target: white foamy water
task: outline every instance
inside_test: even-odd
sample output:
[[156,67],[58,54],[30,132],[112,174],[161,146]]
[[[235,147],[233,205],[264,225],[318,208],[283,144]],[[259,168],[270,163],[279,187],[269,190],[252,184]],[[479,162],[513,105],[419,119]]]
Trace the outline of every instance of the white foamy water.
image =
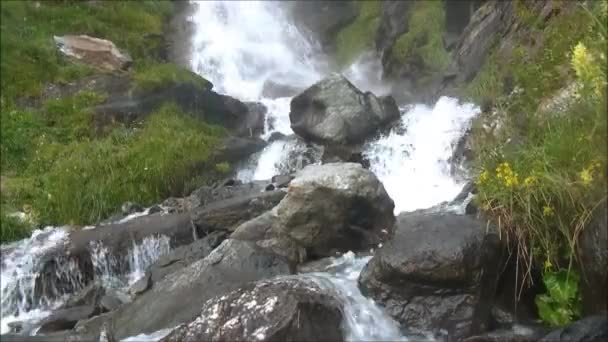
[[451,177],[449,159],[452,155],[452,146],[463,134],[478,111],[475,106],[468,104],[460,105],[456,99],[443,97],[432,107],[417,105],[403,111],[400,123],[387,135],[366,145],[364,154],[370,161],[372,170],[383,183],[385,188],[395,203],[395,213],[430,207],[444,201],[452,200],[461,191],[464,184],[457,182]]
[[311,279],[323,289],[334,293],[343,304],[343,312],[344,316],[343,327],[346,341],[409,341],[406,337],[401,334],[398,324],[370,299],[363,296],[358,287],[357,280],[360,273],[371,257],[358,257],[350,251],[338,258],[334,258],[331,264],[326,267],[324,272],[305,273],[298,277]]
[[[68,232],[62,227],[47,227],[41,230],[35,230],[30,238],[0,246],[2,259],[0,267],[1,305],[0,334],[11,332],[9,324],[13,322],[27,322],[26,328],[35,329],[35,322],[46,317],[63,304],[66,299],[86,285],[86,281],[75,260],[64,255],[65,245],[69,238]],[[89,248],[94,269],[94,281],[98,281],[107,288],[123,288],[131,285],[143,275],[147,267],[157,260],[160,256],[170,252],[169,237],[162,235],[146,237],[140,242],[134,243],[127,253],[126,260],[119,260],[108,252],[108,248],[98,242],[92,242]],[[50,257],[56,264],[52,277],[63,284],[60,289],[53,284],[43,292],[35,285]]]

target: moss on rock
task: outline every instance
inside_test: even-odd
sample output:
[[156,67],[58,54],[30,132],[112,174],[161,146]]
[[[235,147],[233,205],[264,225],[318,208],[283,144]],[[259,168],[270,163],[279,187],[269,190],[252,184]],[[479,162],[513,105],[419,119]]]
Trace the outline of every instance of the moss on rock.
[[361,53],[367,49],[373,49],[374,39],[379,23],[381,11],[381,1],[362,1],[357,3],[359,7],[359,13],[355,21],[350,24],[339,31],[336,37],[336,60],[339,65],[345,66],[352,62]]

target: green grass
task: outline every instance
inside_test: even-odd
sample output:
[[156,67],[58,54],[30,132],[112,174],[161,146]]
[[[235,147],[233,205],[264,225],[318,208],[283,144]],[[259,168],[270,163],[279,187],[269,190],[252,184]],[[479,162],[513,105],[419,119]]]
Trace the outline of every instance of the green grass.
[[135,89],[147,91],[152,91],[165,86],[175,84],[179,82],[188,82],[193,84],[202,91],[206,89],[211,89],[212,85],[210,82],[197,74],[189,70],[177,65],[169,63],[158,64],[146,65],[138,68],[133,76]]
[[[135,201],[147,206],[166,197],[183,195],[225,173],[230,166],[212,156],[212,152],[225,134],[224,129],[206,124],[178,110],[177,106],[168,104],[132,128],[117,124],[102,135],[93,131],[91,107],[105,100],[105,94],[82,91],[73,96],[47,100],[40,98],[44,87],[50,84],[61,84],[100,72],[90,67],[69,63],[60,57],[53,40],[53,35],[84,34],[110,40],[133,57],[132,90],[150,91],[176,82],[192,82],[202,90],[212,86],[209,82],[186,69],[164,62],[160,57],[163,27],[172,9],[171,1],[102,1],[92,5],[82,1],[1,1],[1,43],[0,66],[2,75],[0,105],[1,118],[0,133],[1,170],[2,176],[0,243],[27,237],[33,227],[50,224],[93,224],[113,213],[126,201]],[[42,105],[35,108],[24,108],[19,106],[24,98],[37,98]],[[16,211],[26,212],[28,219],[25,223],[10,214]]]
[[113,41],[119,49],[124,49],[132,56],[136,64],[156,59],[161,42],[161,37],[164,21],[171,11],[172,5],[169,1],[104,1],[96,5],[92,5],[78,1],[0,1],[1,19],[0,33],[2,37],[0,64],[2,97],[6,101],[11,101],[20,96],[39,96],[45,84],[49,82],[63,82],[79,78],[92,72],[90,68],[71,64],[63,60],[56,51],[52,35],[84,34]]
[[438,0],[428,0],[426,1],[416,1],[409,13],[408,26],[408,30],[398,38],[393,47],[391,53],[391,57],[400,64],[411,63],[419,64],[432,71],[441,71],[446,67],[449,62],[449,57],[443,42],[443,34],[445,30],[445,10],[442,1]]
[[344,28],[336,35],[336,60],[339,65],[344,66],[349,64],[363,52],[368,49],[372,49],[374,45],[374,39],[379,23],[381,11],[381,1],[361,1],[356,3],[359,7],[359,13],[355,21]]
[[[554,17],[543,27],[533,25],[520,36],[509,58],[505,58],[499,50],[494,52],[467,91],[472,99],[493,99],[496,105],[494,116],[500,118],[502,125],[493,132],[487,132],[483,127],[483,122],[491,114],[481,115],[473,125],[473,143],[480,174],[477,182],[479,190],[477,200],[484,213],[498,224],[520,264],[521,279],[529,279],[534,269],[543,269],[544,281],[549,284],[556,274],[574,274],[559,286],[573,288],[572,282],[578,282],[577,241],[596,208],[605,204],[607,195],[608,137],[606,86],[607,69],[606,56],[606,36],[607,24],[606,3],[597,2],[591,11],[577,5],[571,10]],[[553,325],[565,324],[578,317],[579,294],[576,290],[566,298],[557,298],[551,291],[551,286],[547,285],[548,294],[538,297],[537,302],[541,318]],[[557,112],[547,112],[538,105],[572,83],[577,85],[569,106]],[[502,79],[508,75],[512,75],[517,92],[504,97]],[[543,38],[543,46],[531,46],[527,40],[530,36]],[[530,15],[522,16],[530,22]]]
[[[26,178],[9,178],[7,194],[3,199],[4,205],[16,208],[31,207],[38,221],[47,224],[63,224],[68,223],[80,225],[94,223],[116,211],[122,203],[128,200],[147,205],[171,195],[183,195],[204,183],[215,173],[213,163],[206,169],[197,169],[209,161],[212,152],[224,134],[223,128],[206,125],[183,113],[174,105],[167,105],[154,114],[136,130],[121,128],[114,129],[108,136],[98,139],[77,139],[65,144],[60,143],[39,145],[37,154],[41,157],[23,172]],[[195,183],[189,182],[194,176],[198,176]]]

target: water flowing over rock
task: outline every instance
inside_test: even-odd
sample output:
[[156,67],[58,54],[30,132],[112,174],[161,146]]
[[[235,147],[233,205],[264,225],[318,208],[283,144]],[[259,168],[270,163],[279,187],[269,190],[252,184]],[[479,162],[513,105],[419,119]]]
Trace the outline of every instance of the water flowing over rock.
[[112,41],[92,37],[85,35],[67,35],[65,36],[54,36],[55,42],[60,52],[67,57],[72,60],[92,66],[101,69],[109,71],[115,71],[124,70],[130,67],[133,62],[130,56],[126,53],[119,50]]
[[[204,259],[195,262],[155,283],[152,289],[142,294],[133,302],[118,309],[111,317],[116,337],[120,339],[144,333],[151,333],[164,328],[170,328],[182,323],[192,321],[199,313],[204,303],[209,299],[236,289],[249,282],[282,274],[288,274],[292,268],[282,259],[257,247],[254,243],[229,239],[225,241]],[[92,322],[89,327],[83,325],[82,330],[94,331],[95,326],[99,326],[99,322]]]
[[[273,210],[239,226],[233,234],[231,238],[257,241],[268,246],[274,246],[274,251],[289,256],[299,262],[303,249],[311,257],[331,256],[336,252],[352,250],[364,250],[374,247],[391,235],[394,222],[393,210],[394,204],[374,174],[355,163],[333,163],[322,165],[311,165],[298,172],[290,184],[286,196]],[[300,250],[280,251],[286,246]]]
[[342,318],[339,301],[324,292],[314,283],[292,278],[279,278],[277,279],[260,281],[243,287],[231,293],[213,298],[205,303],[199,316],[193,321],[178,327],[160,341],[162,342],[183,341],[215,341],[234,340],[277,341],[343,341],[340,325]]
[[540,342],[597,342],[606,341],[608,338],[608,318],[605,313],[601,315],[590,316],[575,322],[563,328],[557,329],[541,339]]
[[407,329],[438,333],[440,329],[444,329],[450,338],[458,340],[486,329],[497,280],[500,252],[498,236],[490,232],[487,236],[485,224],[470,217],[444,213],[430,214],[423,211],[398,216],[396,235],[379,249],[363,271],[359,280],[363,292],[370,295],[384,305],[389,313]]
[[339,74],[333,74],[320,81],[292,99],[290,114],[291,127],[295,133],[308,140],[322,144],[350,145],[361,143],[380,128],[399,118],[399,111],[393,98],[389,96],[378,98],[370,92],[364,93],[359,90],[343,76]]

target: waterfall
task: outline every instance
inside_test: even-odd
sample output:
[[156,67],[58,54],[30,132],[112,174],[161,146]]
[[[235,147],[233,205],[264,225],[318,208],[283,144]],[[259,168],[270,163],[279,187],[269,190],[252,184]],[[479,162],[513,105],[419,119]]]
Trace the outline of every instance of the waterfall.
[[[260,101],[267,109],[263,140],[278,132],[287,136],[293,134],[289,120],[290,98],[264,98],[264,85],[270,81],[303,90],[327,74],[327,61],[317,54],[314,44],[305,38],[289,21],[279,2],[249,1],[198,1],[190,18],[195,28],[192,43],[191,69],[213,82],[215,91],[246,101]],[[370,162],[370,168],[379,178],[394,201],[396,213],[430,207],[455,197],[464,185],[451,177],[449,167],[452,145],[465,131],[478,109],[471,105],[461,104],[455,99],[443,97],[433,106],[420,105],[402,106],[400,122],[388,133],[364,144],[364,155]],[[28,239],[1,246],[2,304],[1,333],[7,333],[9,322],[42,318],[63,303],[61,298],[43,298],[37,301],[34,292],[44,258],[63,248],[69,236],[63,228],[50,227],[35,232]],[[343,327],[345,336],[349,341],[367,340],[407,340],[396,323],[372,300],[362,295],[357,286],[357,277],[370,258],[348,253],[334,260],[328,269],[316,272],[298,275],[314,281],[324,289],[333,293],[343,304]],[[91,243],[89,247],[96,280],[110,287],[125,287],[137,280],[158,257],[169,252],[169,237],[158,235],[133,244],[124,260],[112,255],[106,246],[98,242]],[[307,147],[298,140],[287,137],[273,141],[238,172],[237,178],[245,181],[268,179],[277,174],[300,168],[304,163],[318,162],[320,156],[312,154],[308,160],[290,158],[308,153]],[[382,82],[379,62],[369,56],[363,56],[342,72],[360,89],[382,95],[390,93],[390,87]],[[84,286],[77,267],[66,262],[60,267],[75,290]],[[157,340],[169,331],[165,329],[152,334],[134,336],[125,340]],[[149,213],[145,211],[131,215],[120,222]]]

